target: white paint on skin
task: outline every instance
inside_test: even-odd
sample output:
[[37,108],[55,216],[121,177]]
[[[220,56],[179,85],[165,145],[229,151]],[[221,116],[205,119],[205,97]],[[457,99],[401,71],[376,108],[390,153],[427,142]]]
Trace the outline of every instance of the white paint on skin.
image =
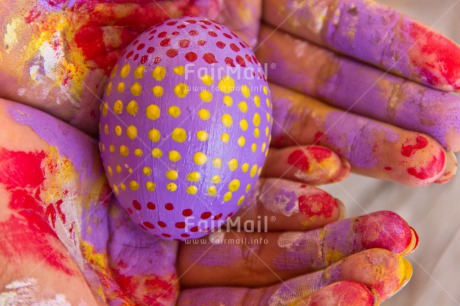
[[305,236],[305,233],[301,232],[288,232],[280,235],[278,239],[277,243],[280,248],[291,250],[298,246],[301,243]]
[[292,190],[292,188],[284,182],[277,182],[277,186],[265,186],[263,192],[257,195],[257,201],[262,203],[265,209],[271,212],[283,214],[285,216],[289,217],[299,212],[298,193],[296,190]]
[[214,245],[218,245],[223,243],[224,241],[225,233],[223,232],[217,231],[219,232],[214,232],[209,235],[208,238],[210,243]]
[[39,298],[40,292],[37,280],[32,278],[24,278],[26,279],[17,280],[10,283],[5,286],[3,292],[0,292],[0,305],[7,306],[29,305],[38,306],[69,306],[71,305],[63,294],[57,294],[55,297],[48,299]]
[[4,45],[7,51],[13,47],[18,41],[16,31],[18,27],[19,23],[19,19],[13,19],[10,23],[6,25],[6,32],[4,38]]

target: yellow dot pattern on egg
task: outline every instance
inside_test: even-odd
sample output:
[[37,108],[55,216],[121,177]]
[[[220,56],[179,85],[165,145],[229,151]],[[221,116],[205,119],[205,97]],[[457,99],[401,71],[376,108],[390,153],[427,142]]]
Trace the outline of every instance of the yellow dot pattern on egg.
[[256,175],[258,166],[257,165],[256,163],[255,166],[254,164],[250,171],[250,177],[252,178]]
[[131,139],[136,139],[137,137],[137,130],[136,126],[132,125],[129,125],[126,130],[126,135]]
[[255,105],[257,106],[255,107],[260,107],[261,105],[261,101],[259,96],[257,95],[256,95],[253,100]]
[[271,123],[270,122],[270,116],[271,118],[270,113],[267,112],[266,115],[267,122]]
[[177,180],[178,176],[178,172],[175,170],[168,170],[166,173],[166,177],[170,180]]
[[135,100],[131,100],[126,107],[126,109],[127,113],[133,116],[135,116],[137,114],[138,110],[138,105],[136,101]]
[[233,123],[233,119],[231,115],[229,114],[224,114],[222,117],[222,124],[227,127],[231,127]]
[[120,125],[116,125],[114,129],[114,131],[117,136],[121,136],[123,131],[122,132],[122,127]]
[[201,178],[201,174],[198,172],[192,172],[187,175],[186,179],[191,182],[199,182]]
[[264,85],[263,87],[263,91],[265,95],[268,95],[268,87]]
[[207,141],[209,136],[207,132],[202,130],[201,130],[196,133],[196,136],[198,140],[203,142]]
[[224,93],[231,93],[234,91],[235,87],[235,81],[229,76],[225,76],[219,81],[218,86],[219,90],[223,92]]
[[241,87],[241,91],[243,95],[245,98],[249,98],[251,94],[249,87],[245,85],[242,85]]
[[154,148],[151,153],[151,155],[155,158],[161,158],[163,154],[162,150],[158,148]]
[[138,82],[134,82],[130,89],[131,94],[136,97],[141,95],[142,93],[142,85]]
[[208,195],[211,196],[216,196],[217,194],[217,188],[214,186],[210,186],[208,189]]
[[110,78],[113,78],[115,76],[118,69],[118,65],[116,64],[114,68],[111,70],[110,74]]
[[265,134],[267,138],[269,135],[269,127],[267,126],[265,130]]
[[103,152],[105,151],[105,145],[101,143],[99,143],[100,150]]
[[261,119],[259,113],[255,113],[253,119],[253,123],[257,128],[260,124]]
[[139,148],[138,148],[134,150],[134,155],[138,157],[141,157],[143,155],[143,151]]
[[168,112],[170,116],[175,118],[179,117],[181,113],[181,109],[177,106],[172,106],[168,108]]
[[255,143],[254,142],[251,146],[251,151],[255,153],[257,149],[257,144]]
[[190,185],[192,186],[188,186],[186,190],[187,193],[193,195],[197,194],[198,190],[196,186]]
[[116,165],[115,169],[117,173],[121,173],[122,171],[122,167],[120,165]]
[[208,102],[212,101],[213,96],[211,92],[207,90],[202,90],[199,95],[201,100],[204,102]]
[[219,175],[215,175],[211,178],[211,182],[215,184],[217,184],[221,182],[221,179]]
[[164,79],[166,75],[166,69],[162,66],[159,66],[155,67],[152,73],[153,78],[157,81],[160,81]]
[[254,136],[255,138],[259,138],[260,136],[260,132],[259,128],[255,128],[254,131]]
[[112,82],[109,82],[105,91],[105,93],[108,97],[109,96],[112,90]]
[[211,115],[209,111],[210,110],[205,109],[201,109],[198,111],[198,115],[202,120],[206,121],[210,119]]
[[104,126],[104,132],[107,136],[109,133],[109,127],[106,123]]
[[266,142],[263,142],[261,147],[261,151],[264,152],[265,152],[267,144],[266,146]]
[[189,92],[189,88],[187,84],[183,83],[180,83],[176,85],[174,89],[174,93],[175,93],[177,97],[181,98],[185,98],[188,94]]
[[214,82],[214,81],[211,75],[204,74],[201,78],[202,83],[205,85],[209,86],[213,84]]
[[177,142],[181,143],[185,141],[186,141],[187,137],[187,132],[182,128],[176,128],[172,131],[171,135],[172,139]]
[[205,164],[207,160],[207,156],[205,154],[201,152],[198,152],[194,154],[194,160],[195,164],[200,165],[201,165]]
[[169,150],[168,156],[169,160],[173,162],[178,162],[181,158],[181,156],[179,152],[175,150],[171,150],[170,152]]
[[147,181],[146,184],[146,188],[149,192],[153,192],[154,191],[156,187],[155,183],[151,182],[152,181]]
[[124,183],[120,183],[120,188],[122,191],[126,191],[126,185]]
[[134,77],[137,79],[142,79],[144,77],[145,67],[144,65],[139,65],[139,67],[138,65],[134,71]]
[[123,109],[123,102],[121,100],[117,100],[114,104],[113,109],[114,113],[118,115],[122,113]]
[[139,189],[139,185],[137,181],[133,180],[132,179],[129,183],[129,188],[133,191],[137,191]]
[[107,102],[106,101],[103,105],[102,110],[102,115],[105,116],[107,115],[109,107]]
[[113,145],[109,145],[109,151],[112,153],[116,152],[115,151],[115,146]]
[[146,117],[151,120],[155,120],[159,118],[161,114],[161,110],[160,109],[157,105],[151,104],[146,109]]
[[227,143],[228,143],[230,139],[230,135],[227,133],[223,133],[221,136],[221,138],[222,142]]
[[119,84],[118,82],[117,89],[117,90],[119,93],[123,93],[125,89],[125,84],[124,82],[120,82]]
[[120,75],[122,78],[126,78],[129,75],[130,69],[131,68],[129,64],[125,64],[121,69],[120,71]]
[[242,166],[242,170],[244,173],[248,172],[249,168],[249,164],[248,163],[244,163]]
[[237,142],[240,147],[243,147],[245,145],[246,141],[245,137],[243,136],[242,136],[238,138]]
[[232,180],[229,184],[228,187],[230,191],[235,192],[239,189],[240,185],[240,181],[237,179]]
[[161,132],[159,130],[155,129],[151,129],[148,133],[148,135],[149,139],[153,142],[157,142],[160,141],[161,137]]
[[240,127],[243,131],[247,131],[248,129],[248,123],[245,119],[241,119],[239,123]]
[[248,110],[248,106],[246,102],[242,101],[238,104],[238,106],[239,110],[244,113],[246,113]]
[[114,184],[112,187],[113,192],[117,195],[119,194],[119,190],[117,186]]
[[146,176],[150,176],[152,173],[152,168],[148,167],[143,167],[143,171],[142,169],[144,175]]
[[162,97],[164,93],[164,88],[162,86],[158,85],[152,88],[152,92],[155,97]]
[[241,196],[238,201],[237,204],[239,206],[242,204],[245,198],[245,196]]
[[224,202],[227,202],[231,200],[232,198],[232,193],[230,192],[226,192],[224,195]]
[[235,171],[238,169],[238,161],[236,159],[232,159],[228,162],[228,166],[230,170],[230,171],[234,172]]
[[119,149],[120,154],[125,157],[129,155],[129,148],[127,146],[123,145],[121,145]]
[[219,158],[214,158],[212,162],[213,166],[216,168],[220,169],[222,166],[222,160]]
[[233,100],[231,96],[224,96],[223,101],[223,102],[226,106],[231,107],[233,104]]
[[109,165],[107,168],[107,174],[108,172],[109,176],[112,176],[113,175],[113,171],[111,167]]
[[173,70],[176,74],[180,76],[184,75],[185,71],[185,67],[183,66],[178,66],[174,68],[173,69]]
[[171,192],[175,192],[177,189],[177,185],[174,183],[169,183],[166,185],[166,189]]
[[260,169],[259,167],[257,172],[260,177],[262,171],[262,167],[260,167]]
[[246,193],[250,193],[249,192],[251,188],[251,184],[248,184],[245,189]]
[[270,107],[271,103],[270,104],[270,99],[268,98],[266,98],[266,103],[267,107]]
[[132,173],[133,169],[132,168],[128,168],[128,172],[131,173]]

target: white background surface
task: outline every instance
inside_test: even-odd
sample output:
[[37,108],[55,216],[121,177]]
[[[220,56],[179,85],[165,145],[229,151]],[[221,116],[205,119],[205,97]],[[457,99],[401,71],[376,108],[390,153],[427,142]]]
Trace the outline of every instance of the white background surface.
[[[405,306],[425,306],[432,305],[441,306],[460,305],[460,174],[450,182],[444,185],[438,185],[416,189],[360,176],[354,175],[341,183],[322,187],[336,197],[342,200],[347,207],[349,216],[354,216],[381,210],[392,210],[404,217],[419,234],[420,242],[418,249],[408,257],[414,268],[414,275],[409,284],[398,294],[384,303],[384,305]],[[427,24],[459,43],[460,43],[460,0],[380,0],[379,2],[390,5]]]

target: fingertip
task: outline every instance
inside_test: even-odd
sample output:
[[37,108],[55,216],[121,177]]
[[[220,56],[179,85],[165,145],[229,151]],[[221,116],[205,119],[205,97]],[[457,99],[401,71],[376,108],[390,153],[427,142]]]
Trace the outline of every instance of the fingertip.
[[360,283],[352,281],[339,281],[322,288],[312,294],[308,299],[307,305],[346,305],[353,306],[370,305],[368,306],[378,305],[378,294],[364,285]]
[[440,184],[444,184],[450,181],[456,174],[458,165],[456,156],[453,152],[449,151],[446,151],[445,154],[446,160],[446,164],[445,169],[443,174],[440,178],[435,181],[435,183]]
[[409,244],[406,249],[401,252],[400,255],[405,256],[410,254],[418,247],[419,241],[419,237],[416,231],[411,227],[410,226],[411,236],[411,240]]
[[331,180],[331,183],[339,182],[344,180],[345,179],[350,175],[351,171],[351,165],[347,159],[342,158],[341,161],[341,166],[342,164],[341,170],[340,170],[335,178]]

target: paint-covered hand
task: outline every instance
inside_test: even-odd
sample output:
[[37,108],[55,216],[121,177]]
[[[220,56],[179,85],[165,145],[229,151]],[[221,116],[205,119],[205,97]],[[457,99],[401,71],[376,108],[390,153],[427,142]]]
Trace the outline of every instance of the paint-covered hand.
[[259,34],[259,43],[254,48],[260,61],[267,64],[268,78],[272,83],[274,128],[272,146],[281,148],[296,145],[319,144],[330,148],[349,161],[353,172],[415,186],[424,186],[435,182],[440,184],[448,181],[456,174],[457,162],[453,152],[460,152],[460,98],[449,92],[460,90],[460,48],[456,44],[425,26],[390,8],[365,0],[352,1],[344,0],[264,0],[262,15],[263,24]]
[[[303,183],[277,178],[281,172],[275,167],[267,170],[236,216],[227,216],[230,230],[187,243],[163,240],[149,235],[131,220],[113,199],[101,163],[96,141],[80,131],[47,114],[27,106],[0,99],[0,120],[4,127],[0,132],[0,300],[7,305],[19,305],[36,303],[49,304],[173,305],[177,300],[181,304],[212,305],[226,303],[242,305],[246,302],[276,305],[298,301],[312,304],[346,299],[347,304],[371,305],[392,295],[410,279],[411,265],[401,257],[414,249],[417,243],[416,234],[403,219],[391,212],[381,212],[362,217],[338,221],[343,214],[343,205],[325,192]],[[316,183],[336,177],[342,161],[325,148],[308,147],[302,160],[310,159],[309,163],[323,162],[321,169],[330,167],[330,172],[319,171],[316,177],[303,180]],[[128,212],[141,210],[140,203],[134,202]],[[162,203],[147,203],[145,209],[153,209]],[[282,150],[272,154],[285,154]]]
[[108,74],[126,45],[142,32],[151,26],[167,19],[187,15],[204,15],[215,16],[214,0],[206,1],[207,5],[200,5],[199,1],[192,0],[170,1],[143,0],[121,1],[89,0],[20,0],[13,3],[6,1],[0,2],[0,33],[2,49],[0,57],[0,97],[30,105],[52,114],[93,135],[97,134],[97,123],[99,104]]

